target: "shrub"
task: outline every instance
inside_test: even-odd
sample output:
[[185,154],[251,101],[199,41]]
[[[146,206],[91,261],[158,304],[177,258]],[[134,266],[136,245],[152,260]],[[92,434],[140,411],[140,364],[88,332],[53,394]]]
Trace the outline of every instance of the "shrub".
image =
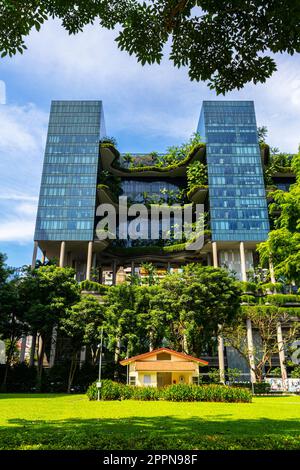
[[[122,389],[126,386],[124,384],[118,383],[111,380],[102,380],[102,386],[100,392],[101,400],[119,400],[124,397],[125,391]],[[97,386],[97,382],[92,383],[87,390],[87,395],[90,400],[96,400],[98,392]]]
[[254,393],[257,394],[266,394],[270,393],[271,387],[270,383],[264,382],[258,382],[253,384]]
[[85,280],[80,283],[80,285],[81,289],[86,291],[93,292],[97,292],[104,295],[105,294],[106,294],[109,288],[109,286],[101,284],[97,282],[88,280]]
[[154,387],[149,386],[147,387],[132,387],[132,393],[131,398],[136,400],[147,401],[160,400],[161,396],[160,390]]
[[241,296],[241,302],[249,304],[253,304],[252,305],[256,303],[256,299],[254,295],[247,295],[245,294]]
[[247,389],[235,387],[233,388],[228,386],[212,384],[210,385],[196,386],[198,385],[175,384],[163,389],[163,399],[170,401],[198,401],[221,402],[252,402],[252,397],[251,392]]
[[299,295],[289,294],[274,294],[270,295],[266,295],[265,302],[267,302],[272,305],[276,305],[279,306],[283,305],[287,303],[300,303],[300,297]]
[[278,293],[282,292],[283,284],[278,282],[276,283],[270,283],[272,282],[261,285],[261,288],[264,293],[272,292],[276,292]]
[[[250,391],[245,388],[237,387],[232,387],[221,385],[205,385],[201,386],[195,385],[179,384],[171,385],[162,389],[158,389],[153,387],[135,387],[103,379],[101,391],[101,400],[114,400],[131,399],[145,401],[165,400],[168,401],[180,401],[184,402],[193,401],[228,402],[251,402],[252,396]],[[95,382],[88,388],[87,393],[89,400],[96,400],[98,390]]]
[[255,282],[241,281],[238,283],[243,293],[256,293],[257,289],[257,286]]

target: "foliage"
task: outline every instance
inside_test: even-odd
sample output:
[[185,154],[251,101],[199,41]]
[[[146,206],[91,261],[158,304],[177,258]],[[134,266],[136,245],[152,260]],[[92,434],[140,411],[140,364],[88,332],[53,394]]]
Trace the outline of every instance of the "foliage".
[[[125,385],[111,380],[102,380],[101,393],[101,400],[120,400],[125,392]],[[98,395],[97,381],[96,383],[91,384],[87,391],[87,395],[90,400],[96,400]]]
[[159,307],[164,309],[171,321],[166,337],[170,339],[171,345],[175,349],[194,354],[199,356],[208,345],[212,345],[212,338],[217,337],[219,325],[225,323],[230,324],[238,312],[240,291],[235,281],[225,270],[211,267],[203,267],[198,264],[191,264],[184,267],[182,273],[171,274],[167,275],[162,279],[161,284],[163,291],[162,305]]
[[241,296],[241,302],[244,303],[250,304],[254,304],[256,303],[256,299],[254,295],[245,295],[245,294]]
[[[115,382],[108,380],[103,380],[101,390],[101,400],[117,400],[128,399],[152,401],[153,400],[180,401],[206,401],[229,402],[252,402],[252,395],[248,390],[241,388],[232,388],[227,386],[217,385],[206,385],[202,386],[182,384],[171,385],[162,389],[158,389],[153,387],[134,387]],[[96,382],[88,388],[87,395],[90,400],[97,400],[97,391]]]
[[106,294],[109,288],[109,286],[93,281],[87,280],[85,280],[80,283],[80,287],[82,291],[95,292],[104,295]]
[[270,393],[271,386],[269,383],[265,382],[256,382],[258,383],[254,383],[253,388],[254,386],[254,393],[257,394],[266,394]]
[[267,240],[259,245],[257,249],[259,253],[262,265],[267,265],[271,259],[274,267],[275,276],[279,279],[291,285],[294,283],[300,284],[300,184],[300,152],[293,157],[291,165],[296,177],[296,183],[290,187],[290,191],[287,192],[278,190],[274,192],[273,196],[275,201],[272,210],[276,209],[279,214],[275,219],[274,224],[275,229],[270,232]]
[[208,184],[208,181],[207,166],[203,163],[199,161],[196,161],[192,163],[187,167],[187,174],[188,190],[190,190],[194,187],[200,187],[204,186]]
[[283,288],[283,284],[278,282],[274,283],[270,282],[269,283],[265,283],[260,285],[260,289],[264,292],[262,293],[267,293],[271,292],[274,293],[278,293],[282,292]]
[[241,289],[243,293],[248,293],[255,294],[257,290],[257,284],[254,282],[245,281],[241,281],[237,283]]
[[204,145],[201,140],[201,136],[197,133],[194,133],[187,142],[182,144],[179,146],[172,146],[167,148],[167,153],[160,157],[160,166],[164,166],[164,167],[181,163],[186,160],[189,154],[191,154],[195,148],[200,148]]
[[67,310],[75,303],[79,300],[80,296],[78,283],[74,278],[75,273],[73,269],[68,267],[62,268],[55,266],[44,266],[33,270],[29,269],[21,279],[18,288],[24,311],[24,319],[30,326],[30,330],[34,336],[39,332],[41,344],[38,355],[38,381],[41,381],[42,372],[46,341],[50,339],[53,329],[65,315]]
[[266,126],[262,126],[257,128],[258,138],[260,144],[263,143],[265,143],[268,133],[268,130]]
[[300,378],[300,365],[296,366],[295,366],[291,373],[291,378]]
[[[282,329],[285,333],[283,339],[282,346],[287,345],[298,338],[300,326],[298,321],[295,321],[290,314],[274,305],[250,306],[241,306],[240,316],[233,322],[231,326],[225,325],[223,328],[223,334],[226,345],[232,347],[238,351],[248,364],[255,374],[257,382],[262,382],[266,368],[268,367],[267,372],[272,369],[272,357],[278,353],[277,328],[280,321]],[[249,352],[247,339],[246,320],[247,318],[251,320],[252,328],[258,332],[260,339],[260,343],[254,343],[252,354],[254,359],[254,368],[249,358]]]
[[27,330],[27,326],[24,320],[24,311],[22,301],[20,297],[19,284],[18,278],[13,278],[13,270],[6,265],[6,256],[0,252],[0,339],[6,340],[6,363],[1,385],[2,390],[5,390],[9,368],[12,364],[17,341]]
[[91,295],[82,297],[79,302],[71,306],[71,308],[67,310],[65,315],[60,321],[60,330],[69,337],[69,339],[71,350],[71,357],[68,381],[68,387],[67,391],[70,393],[74,378],[78,362],[78,355],[83,345],[85,345],[91,349],[93,362],[94,364],[97,356],[98,348],[98,344],[100,340],[100,329],[103,323],[103,309],[101,305],[95,297]]
[[143,262],[141,265],[142,270],[144,271],[146,275],[143,280],[147,285],[153,285],[158,283],[157,269],[156,268],[153,264],[154,263],[147,262]]
[[99,187],[107,187],[113,194],[116,197],[120,196],[122,193],[121,180],[122,179],[118,177],[105,170],[102,169],[99,174],[98,183],[99,183]]
[[88,24],[98,23],[101,27],[111,29],[118,27],[119,34],[116,40],[119,48],[135,55],[140,64],[162,62],[165,45],[171,37],[171,46],[170,58],[176,67],[188,66],[191,80],[207,81],[210,87],[223,94],[235,88],[241,88],[248,82],[264,82],[277,68],[272,54],[280,52],[294,53],[299,51],[299,9],[297,3],[279,0],[268,3],[262,1],[240,0],[231,4],[209,0],[205,2],[187,1],[154,0],[142,3],[136,0],[100,1],[88,0],[81,2],[57,0],[2,2],[0,29],[2,33],[0,37],[0,51],[3,55],[21,53],[26,49],[25,38],[33,28],[39,29],[48,18],[57,17],[70,34],[78,33]]
[[279,306],[284,305],[290,303],[300,303],[300,295],[286,294],[274,294],[270,295],[267,295],[264,301],[272,305],[276,305]]
[[105,136],[101,138],[99,142],[101,144],[109,144],[115,147],[117,147],[117,142],[116,138],[107,136]]
[[268,164],[264,168],[264,177],[266,186],[272,186],[274,183],[273,178],[276,173],[281,173],[292,172],[291,164],[292,160],[292,155],[282,152],[278,153],[276,148],[272,150],[277,152],[271,154]]
[[[150,165],[131,166],[128,168],[123,167],[121,168],[119,163],[120,155],[117,149],[111,144],[102,144],[101,147],[108,147],[115,156],[112,166],[115,167],[124,172],[124,175],[128,174],[148,172],[148,171],[160,173],[167,173],[181,167],[185,166],[192,161],[195,156],[202,148],[203,152],[205,148],[205,144],[201,142],[200,134],[194,134],[189,140],[189,141],[179,146],[175,146],[167,148],[167,153],[162,156],[160,156],[158,162],[154,165]],[[105,180],[106,176],[109,178],[110,173],[105,171],[104,174],[102,183],[108,184],[108,179]]]
[[232,387],[220,385],[205,385],[201,386],[181,384],[176,384],[168,387],[163,390],[163,396],[165,400],[174,401],[190,401],[235,402],[242,402],[247,403],[252,401],[252,394],[246,389],[236,387]]

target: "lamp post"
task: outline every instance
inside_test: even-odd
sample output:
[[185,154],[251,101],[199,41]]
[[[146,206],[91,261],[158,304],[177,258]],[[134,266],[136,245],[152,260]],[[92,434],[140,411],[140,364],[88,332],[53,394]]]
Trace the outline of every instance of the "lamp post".
[[103,325],[101,328],[101,334],[100,349],[99,366],[98,380],[97,384],[98,394],[97,398],[98,402],[100,400],[100,396],[101,382],[102,362],[102,356],[103,338]]

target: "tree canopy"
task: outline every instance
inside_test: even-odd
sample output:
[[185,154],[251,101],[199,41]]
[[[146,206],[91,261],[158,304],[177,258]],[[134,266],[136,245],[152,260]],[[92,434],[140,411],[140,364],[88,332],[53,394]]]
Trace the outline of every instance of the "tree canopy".
[[274,230],[271,230],[267,240],[258,246],[258,250],[262,264],[267,265],[270,259],[272,260],[276,275],[291,284],[295,282],[298,286],[300,282],[300,153],[293,157],[291,164],[292,169],[296,176],[296,183],[291,186],[289,191],[276,190],[273,194],[273,198],[274,202],[270,205],[270,211],[274,218]]
[[27,0],[1,0],[0,5],[0,53],[13,55],[26,49],[25,38],[33,28],[39,30],[42,24],[49,18],[59,18],[64,28],[71,34],[76,34],[89,24],[98,23],[102,28],[117,29],[119,33],[116,39],[119,48],[135,55],[140,63],[160,63],[166,50],[166,44],[170,45],[170,59],[176,67],[188,66],[190,79],[207,81],[210,87],[220,93],[224,93],[235,88],[239,89],[249,82],[264,82],[277,69],[273,54],[285,52],[292,55],[300,50],[300,3],[295,0],[236,0],[232,3],[225,0],[150,0],[146,2],[135,0]]

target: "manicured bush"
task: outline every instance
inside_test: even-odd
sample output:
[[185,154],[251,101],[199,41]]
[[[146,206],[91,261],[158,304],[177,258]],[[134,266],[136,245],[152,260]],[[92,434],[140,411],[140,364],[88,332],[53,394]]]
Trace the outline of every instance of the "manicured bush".
[[[101,380],[102,384],[100,392],[101,400],[118,400],[122,399],[125,393],[126,393],[124,389],[125,385],[111,380]],[[93,382],[95,383],[91,384],[87,391],[87,395],[90,400],[96,400],[98,393],[97,382]],[[130,398],[130,396],[127,397]]]
[[257,289],[257,287],[256,283],[252,282],[245,281],[241,281],[238,283],[243,293],[256,293]]
[[235,387],[233,388],[228,386],[212,384],[210,385],[196,386],[198,385],[175,384],[168,387],[163,390],[163,398],[168,401],[198,401],[221,402],[252,402],[252,397],[251,392],[247,389]]
[[256,299],[254,295],[247,295],[245,294],[241,296],[241,302],[244,303],[250,304],[254,304],[256,303]]
[[[251,392],[245,388],[233,387],[221,385],[205,385],[201,386],[195,385],[179,384],[171,385],[162,389],[158,389],[153,387],[135,387],[122,384],[108,380],[103,380],[101,390],[101,400],[116,400],[131,399],[145,401],[164,400],[168,401],[189,402],[195,401],[222,402],[251,402],[252,398]],[[88,388],[87,395],[90,400],[96,400],[98,391],[95,382]]]
[[267,295],[265,298],[265,302],[270,303],[268,304],[280,306],[289,303],[300,303],[300,297],[299,295],[289,294],[273,294],[271,295]]
[[258,383],[254,383],[253,389],[255,394],[266,394],[270,393],[271,387],[270,383],[264,382],[256,382]]
[[148,401],[159,400],[161,397],[160,390],[155,387],[147,386],[149,387],[144,386],[146,387],[131,387],[132,391],[132,393],[131,398],[135,400]]
[[261,288],[264,293],[273,292],[280,293],[282,292],[283,284],[278,282],[276,283],[270,283],[272,282],[261,285]]
[[100,294],[106,294],[109,288],[109,286],[101,284],[97,282],[88,280],[85,280],[80,283],[81,290],[83,290],[91,292],[97,292]]

